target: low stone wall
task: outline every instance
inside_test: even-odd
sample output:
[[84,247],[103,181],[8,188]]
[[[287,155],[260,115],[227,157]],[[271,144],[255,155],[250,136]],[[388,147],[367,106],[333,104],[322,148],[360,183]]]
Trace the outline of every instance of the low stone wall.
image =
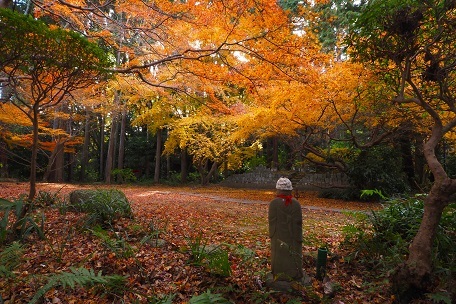
[[311,173],[307,174],[297,183],[297,187],[300,188],[314,187],[323,188],[345,188],[349,186],[349,182],[347,176],[342,173],[336,173],[333,172],[329,173]]
[[234,187],[257,188],[274,189],[277,181],[283,175],[277,171],[271,171],[270,169],[259,166],[254,171],[241,174],[235,174],[228,177],[219,184],[229,187]]
[[228,177],[219,184],[229,187],[237,187],[274,189],[277,179],[281,177],[287,177],[291,179],[295,188],[300,189],[310,189],[333,188],[344,188],[349,186],[348,179],[343,173],[336,172],[320,173],[306,173],[290,171],[273,171],[264,167],[257,167],[254,171],[241,174],[235,174]]

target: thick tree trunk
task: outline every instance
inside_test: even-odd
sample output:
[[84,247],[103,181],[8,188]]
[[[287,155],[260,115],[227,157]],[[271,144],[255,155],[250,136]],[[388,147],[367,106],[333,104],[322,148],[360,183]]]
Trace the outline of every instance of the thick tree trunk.
[[[115,148],[117,143],[118,127],[119,114],[116,110],[112,114],[112,118],[111,129],[109,138],[107,154],[106,158],[105,177],[105,182],[110,185],[111,182],[111,173],[114,166],[115,154]],[[114,105],[119,105],[121,98],[121,92],[117,91],[116,90],[114,98]]]
[[162,134],[162,129],[158,129],[156,135],[157,136],[156,141],[156,148],[155,163],[154,182],[157,183],[159,182],[160,175],[161,157]]
[[43,181],[50,182],[62,182],[63,180],[64,153],[64,141],[57,140],[56,144],[49,158],[48,164],[45,172],[43,177]]
[[64,175],[65,159],[64,146],[64,142],[60,141],[59,141],[56,148],[57,149],[56,160],[55,158],[54,176],[53,182],[63,182],[64,180]]

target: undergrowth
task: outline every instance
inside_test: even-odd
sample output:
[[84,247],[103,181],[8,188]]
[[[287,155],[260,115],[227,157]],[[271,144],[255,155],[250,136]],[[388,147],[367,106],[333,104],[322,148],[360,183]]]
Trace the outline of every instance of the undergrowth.
[[[410,244],[417,232],[423,215],[424,204],[421,196],[400,199],[395,199],[387,202],[382,210],[374,211],[369,214],[361,213],[352,213],[356,223],[344,226],[345,239],[343,246],[351,252],[346,258],[347,262],[357,262],[371,270],[373,276],[379,275],[387,279],[397,265],[406,258]],[[454,282],[452,278],[456,275],[456,204],[452,203],[444,209],[437,231],[433,251],[434,275],[439,278],[438,288],[445,291],[445,297],[439,291],[438,296],[445,303],[451,300],[451,286]],[[435,292],[427,295],[429,299],[436,297]]]

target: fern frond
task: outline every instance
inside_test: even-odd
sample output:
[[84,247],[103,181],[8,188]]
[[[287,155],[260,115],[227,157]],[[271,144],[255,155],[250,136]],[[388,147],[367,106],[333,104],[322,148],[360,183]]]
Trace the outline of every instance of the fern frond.
[[8,246],[1,252],[0,253],[0,277],[7,274],[13,270],[20,264],[24,249],[22,245],[18,242],[13,242],[12,244]]
[[189,304],[230,304],[233,303],[226,299],[220,294],[214,294],[209,290],[206,291],[206,292],[197,296],[194,296],[190,299]]
[[125,286],[126,278],[122,276],[116,275],[103,276],[101,272],[95,273],[93,269],[80,268],[76,268],[70,267],[71,272],[64,272],[50,277],[47,284],[40,288],[29,303],[30,304],[37,303],[39,299],[45,295],[49,290],[57,286],[74,289],[78,285],[82,287],[90,287],[96,285],[101,285],[108,289],[115,288],[119,288],[119,286]]

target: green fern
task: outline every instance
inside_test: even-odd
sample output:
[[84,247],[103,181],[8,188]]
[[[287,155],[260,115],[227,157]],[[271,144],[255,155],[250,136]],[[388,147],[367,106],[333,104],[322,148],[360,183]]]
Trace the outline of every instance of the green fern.
[[84,222],[86,227],[91,227],[97,225],[101,225],[104,227],[112,227],[114,221],[120,218],[133,218],[133,214],[130,203],[122,191],[114,189],[103,189],[89,190],[83,189],[85,190],[75,190],[70,193],[70,204],[75,211],[87,213],[87,215]]
[[432,293],[426,294],[427,298],[429,298],[434,303],[438,303],[451,304],[452,302],[451,296],[450,293],[446,292],[435,292],[437,293]]
[[96,285],[100,285],[109,290],[120,292],[125,289],[126,277],[117,275],[103,276],[101,271],[96,274],[93,269],[79,268],[70,267],[71,272],[64,272],[50,277],[48,283],[38,290],[32,299],[29,304],[37,303],[48,291],[55,287],[60,286],[63,288],[69,288],[74,289],[78,285],[82,287],[90,287]]
[[194,296],[190,299],[189,304],[229,304],[233,303],[226,299],[220,294],[214,294],[209,290],[206,291],[206,292],[200,295],[196,296]]
[[24,250],[22,245],[18,242],[14,242],[10,245],[3,249],[0,253],[0,277],[9,277],[13,276],[13,271],[21,262],[21,258]]
[[126,258],[132,257],[135,253],[133,248],[128,243],[124,238],[115,234],[116,238],[114,239],[109,236],[108,232],[104,230],[99,225],[92,230],[90,230],[95,236],[101,239],[104,246],[113,252],[118,256]]

